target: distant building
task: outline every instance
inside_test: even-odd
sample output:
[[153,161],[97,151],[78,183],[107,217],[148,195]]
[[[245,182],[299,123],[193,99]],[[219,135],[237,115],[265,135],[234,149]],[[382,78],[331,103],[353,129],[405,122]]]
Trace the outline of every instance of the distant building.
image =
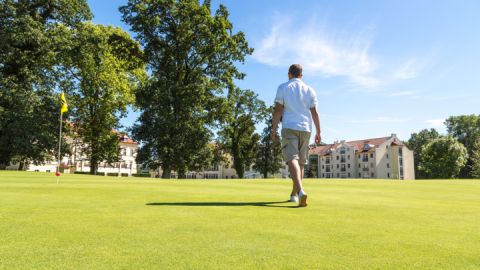
[[[233,158],[228,153],[224,155],[227,157],[227,162],[221,162],[217,164],[213,164],[203,170],[199,171],[189,171],[185,174],[187,179],[233,179],[238,178],[236,171],[233,166]],[[262,174],[256,171],[251,166],[244,172],[244,178],[262,178]],[[161,177],[163,172],[160,167],[158,170],[150,172],[155,177]],[[176,173],[172,172],[171,174],[171,178],[176,178],[178,177]]]
[[[103,162],[99,163],[97,172],[113,175],[119,173],[125,176],[130,176],[137,173],[137,166],[136,159],[138,143],[136,142],[127,135],[123,133],[118,133],[119,139],[120,152],[119,161],[112,164],[110,164]],[[84,172],[90,172],[90,164],[89,160],[85,154],[86,145],[82,141],[78,139],[72,143],[73,148],[72,150],[73,154],[68,159],[67,164],[73,171]]]
[[399,140],[394,133],[389,137],[377,138],[353,141],[342,141],[320,146],[316,146],[310,149],[309,154],[309,164],[306,169],[306,172],[311,173],[310,177],[319,178],[360,178],[371,179],[375,178],[382,179],[415,179],[414,172],[413,151],[409,149]]
[[[119,138],[120,152],[119,161],[112,164],[100,163],[98,168],[98,172],[112,175],[119,174],[126,176],[130,176],[137,173],[137,165],[135,160],[137,152],[138,144],[125,134],[118,133]],[[86,145],[78,138],[66,138],[71,147],[72,155],[66,155],[62,158],[60,167],[62,172],[68,173],[81,172],[90,172],[90,164],[85,152]],[[58,164],[57,158],[52,156],[52,161],[36,165],[32,163],[27,165],[26,169],[27,171],[48,172],[55,172]],[[14,170],[18,169],[18,165],[14,165],[7,168]]]

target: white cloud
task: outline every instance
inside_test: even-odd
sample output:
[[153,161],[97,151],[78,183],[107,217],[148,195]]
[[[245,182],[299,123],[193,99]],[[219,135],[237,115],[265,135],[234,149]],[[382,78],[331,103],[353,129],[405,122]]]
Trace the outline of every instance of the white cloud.
[[430,126],[428,127],[436,128],[440,128],[444,127],[445,118],[439,118],[437,119],[431,119],[424,121]]
[[433,60],[433,52],[422,57],[414,58],[409,59],[405,62],[399,67],[397,69],[394,73],[393,78],[397,80],[403,80],[412,79],[417,77],[423,72],[432,64]]
[[[294,16],[283,14],[277,14],[276,17],[282,20],[274,22],[265,37],[254,43],[255,50],[253,57],[256,61],[270,66],[287,68],[291,63],[299,63],[303,65],[306,75],[329,77],[338,76],[347,78],[345,85],[352,92],[374,93],[383,92],[382,95],[387,95],[384,89],[400,81],[417,78],[423,74],[434,62],[436,50],[432,49],[427,53],[414,57],[396,59],[396,55],[391,55],[382,59],[377,55],[373,55],[370,50],[374,28],[372,23],[361,26],[356,29],[343,29],[323,23],[318,23],[315,19],[305,22],[304,18],[294,18]],[[402,91],[390,96],[406,96],[415,97],[414,93],[410,91]],[[401,55],[403,52],[395,52]]]
[[[370,40],[372,28],[368,26],[356,33],[334,34],[333,31],[328,32],[324,29],[331,29],[318,24],[313,21],[309,24],[305,25],[300,29],[288,19],[272,26],[268,35],[259,42],[253,56],[259,62],[270,66],[287,67],[293,63],[302,63],[306,74],[322,75],[326,77],[333,76],[344,76],[350,79],[354,83],[366,88],[370,88],[378,86],[382,82],[372,74],[377,68],[376,60],[369,54]],[[286,19],[283,15],[281,19]]]

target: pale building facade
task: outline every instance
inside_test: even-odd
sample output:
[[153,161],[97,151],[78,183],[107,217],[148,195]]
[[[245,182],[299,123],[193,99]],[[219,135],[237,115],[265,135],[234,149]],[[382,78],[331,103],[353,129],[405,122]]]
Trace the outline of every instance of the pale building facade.
[[[135,160],[137,153],[138,144],[125,134],[119,134],[120,156],[119,162],[110,165],[103,162],[99,164],[98,172],[112,175],[119,175],[130,176],[137,173],[137,165]],[[91,171],[89,161],[84,151],[87,145],[77,138],[67,138],[68,142],[71,146],[72,154],[62,157],[60,167],[62,173],[87,172]],[[28,164],[26,169],[27,171],[46,172],[55,172],[58,165],[58,160],[52,156],[52,160],[43,164]],[[14,170],[18,169],[18,164],[7,168]]]
[[307,171],[311,173],[314,178],[352,178],[375,179],[415,179],[414,172],[413,152],[409,149],[393,134],[389,137],[377,138],[353,141],[348,142],[342,141],[327,145],[312,147],[309,152],[309,163]]
[[[119,161],[112,164],[101,162],[98,167],[98,172],[112,175],[118,174],[126,176],[131,176],[137,173],[137,165],[136,160],[138,145],[138,143],[125,134],[119,134],[119,142],[120,150]],[[90,163],[84,151],[87,146],[80,141],[75,141],[73,144],[72,155],[68,159],[68,164],[71,169],[71,172],[90,172]]]

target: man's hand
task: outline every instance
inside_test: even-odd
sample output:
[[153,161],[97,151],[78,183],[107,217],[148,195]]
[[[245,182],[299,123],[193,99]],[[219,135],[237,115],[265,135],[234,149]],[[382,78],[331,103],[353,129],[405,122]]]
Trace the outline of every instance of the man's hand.
[[274,111],[272,118],[272,130],[271,137],[274,144],[275,145],[277,145],[279,141],[279,137],[277,131],[278,125],[282,116],[283,110],[283,105],[280,104],[276,102],[275,104]]
[[321,137],[320,133],[317,133],[315,136],[315,144],[319,144],[321,141]]

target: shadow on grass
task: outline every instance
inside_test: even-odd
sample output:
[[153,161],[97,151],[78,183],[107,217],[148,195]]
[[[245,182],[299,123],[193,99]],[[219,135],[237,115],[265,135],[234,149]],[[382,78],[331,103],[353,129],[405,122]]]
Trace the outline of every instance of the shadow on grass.
[[272,207],[292,208],[296,208],[299,206],[284,205],[280,205],[282,204],[289,203],[289,201],[279,201],[277,202],[163,202],[147,203],[146,206],[238,206],[236,207],[243,206],[251,206]]

